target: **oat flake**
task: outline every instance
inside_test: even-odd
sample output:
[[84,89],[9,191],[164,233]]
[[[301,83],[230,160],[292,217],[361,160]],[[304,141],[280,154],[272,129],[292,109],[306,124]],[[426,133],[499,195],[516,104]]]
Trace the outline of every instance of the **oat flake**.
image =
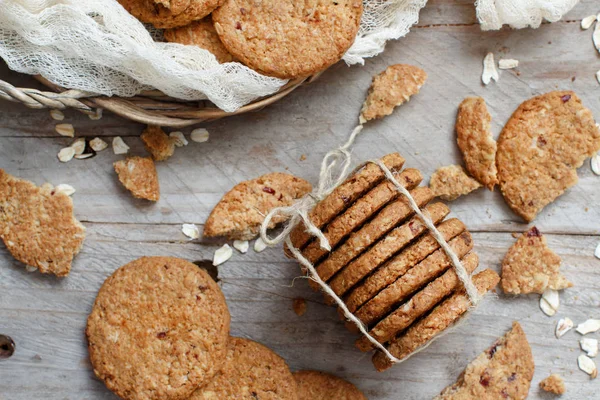
[[112,145],[114,153],[114,154],[118,155],[123,154],[127,154],[130,148],[123,140],[121,137],[117,136],[117,137],[113,138]]
[[592,170],[594,174],[599,175],[600,175],[600,155],[596,154],[590,160],[590,165]]
[[75,153],[75,155],[79,155],[83,154],[86,145],[85,140],[84,138],[78,138],[72,143],[70,147],[72,147],[74,149]]
[[55,127],[55,131],[62,136],[70,137],[74,137],[75,130],[72,124],[57,124]]
[[596,24],[592,37],[594,45],[599,52],[600,52],[600,23],[599,23],[597,24]]
[[600,330],[600,320],[596,319],[588,319],[588,320],[582,323],[577,325],[576,331],[581,334],[584,335],[595,332],[599,330]]
[[183,224],[182,227],[182,233],[191,239],[198,239],[200,235],[198,227],[194,224]]
[[485,57],[483,61],[484,66],[482,76],[482,80],[485,85],[488,85],[492,79],[497,82],[499,78],[498,72],[496,69],[493,53],[489,52]]
[[96,137],[89,142],[90,146],[94,151],[99,152],[107,148],[108,144],[103,140],[98,137]]
[[230,259],[233,253],[232,249],[227,243],[220,248],[215,251],[213,258],[213,265],[216,266],[223,264],[225,262]]
[[233,247],[239,251],[240,253],[244,254],[248,251],[249,247],[249,242],[246,240],[234,240],[233,245]]
[[500,59],[499,62],[499,69],[505,70],[509,69],[513,69],[519,66],[519,61],[515,59]]
[[75,154],[75,150],[71,147],[67,147],[62,149],[61,149],[58,154],[58,159],[62,162],[66,162],[71,161]]
[[558,291],[551,289],[546,289],[540,298],[540,307],[545,314],[549,316],[553,316],[559,308],[559,296]]
[[55,192],[63,193],[67,195],[68,196],[70,196],[76,192],[75,187],[74,189],[71,185],[65,184],[60,184],[55,187]]
[[25,267],[28,273],[29,272],[34,272],[38,270],[38,268],[34,266],[28,265],[25,266]]
[[596,258],[600,259],[600,243],[599,243],[595,250],[595,253],[594,254]]
[[581,28],[585,30],[589,29],[593,24],[595,21],[596,23],[597,16],[595,15],[590,15],[582,19],[581,24]]
[[595,364],[593,360],[587,356],[582,354],[583,355],[579,355],[578,360],[578,365],[580,369],[588,374],[593,379],[597,377],[597,369]]
[[175,146],[180,147],[187,146],[188,142],[185,137],[183,133],[179,131],[175,131],[170,133],[169,135],[173,140],[173,144],[174,142]]
[[259,237],[260,238],[257,238],[254,244],[254,251],[258,253],[264,251],[267,247],[267,246],[263,240]]
[[200,143],[209,141],[209,132],[204,128],[197,128],[192,131],[190,137],[192,141]]
[[572,329],[574,325],[572,320],[568,318],[563,318],[558,321],[558,322],[556,326],[555,334],[557,338],[560,338],[570,330]]
[[93,114],[88,114],[89,119],[94,120],[99,120],[102,118],[103,114],[103,109],[101,108],[97,108]]
[[60,110],[52,109],[50,112],[51,118],[55,120],[60,121],[64,120],[65,116],[64,115]]
[[598,341],[597,339],[587,338],[585,337],[580,340],[580,345],[582,350],[586,352],[588,357],[593,357],[597,356],[598,352]]

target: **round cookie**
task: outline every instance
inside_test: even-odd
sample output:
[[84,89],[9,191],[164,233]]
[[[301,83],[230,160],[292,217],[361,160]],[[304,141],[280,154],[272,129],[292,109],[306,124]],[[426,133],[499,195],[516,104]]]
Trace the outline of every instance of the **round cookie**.
[[230,337],[225,364],[219,373],[206,385],[196,390],[189,400],[210,400],[217,399],[222,400],[245,399],[276,400],[297,400],[297,385],[285,361],[271,350],[259,343],[244,338]]
[[218,34],[229,52],[251,68],[266,75],[287,79],[307,76],[323,70],[340,60],[343,55],[354,41],[358,31],[363,8],[361,0],[341,0],[337,1],[315,0],[308,2],[298,2],[279,0],[257,2],[253,0],[227,0],[221,7],[213,12],[213,20]]
[[156,28],[163,29],[185,26],[194,21],[202,19],[222,4],[224,0],[118,0],[121,5],[131,14],[142,22],[153,24]]
[[211,18],[208,17],[200,21],[196,21],[186,26],[182,27],[169,29],[164,31],[164,36],[165,40],[186,45],[194,45],[203,49],[207,50],[214,55],[219,63],[223,63],[235,61],[235,58],[227,51],[216,32]]
[[298,400],[367,400],[366,396],[356,387],[352,384],[338,377],[325,373],[317,371],[311,371],[306,370],[295,372],[293,375],[298,385]]
[[124,399],[133,400],[142,399],[146,400],[157,399],[166,400],[187,399],[197,387],[209,381],[220,370],[225,358],[229,336],[230,315],[223,294],[218,286],[205,271],[187,261],[170,257],[142,257],[118,269],[105,281],[99,292],[88,320],[86,332],[90,357],[95,373],[111,390]]

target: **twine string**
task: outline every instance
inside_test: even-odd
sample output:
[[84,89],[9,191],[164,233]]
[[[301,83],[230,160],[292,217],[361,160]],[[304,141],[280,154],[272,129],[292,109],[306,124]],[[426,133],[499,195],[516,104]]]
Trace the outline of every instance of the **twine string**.
[[[325,293],[332,298],[348,320],[353,322],[364,336],[394,364],[402,361],[391,354],[386,347],[370,335],[365,325],[347,307],[343,301],[318,274],[314,266],[293,244],[290,237],[291,232],[298,223],[303,222],[307,232],[318,239],[321,247],[328,251],[332,251],[328,240],[322,231],[311,222],[309,213],[317,203],[322,200],[328,195],[346,179],[350,169],[351,159],[350,149],[364,126],[360,125],[353,130],[348,139],[342,146],[327,153],[322,161],[317,189],[300,199],[291,206],[275,208],[268,213],[260,227],[260,237],[269,246],[274,246],[284,242],[292,254],[308,272],[308,277],[317,283]],[[398,192],[406,198],[412,210],[423,222],[429,231],[449,258],[473,305],[479,302],[480,296],[468,273],[462,264],[459,258],[436,227],[428,214],[424,213],[406,188],[399,184],[392,173],[381,160],[372,160],[361,164],[356,170],[369,163],[374,163],[382,170],[388,180],[392,182]],[[288,223],[278,235],[272,238],[268,236],[267,229],[271,221],[276,216],[286,217],[290,219]]]

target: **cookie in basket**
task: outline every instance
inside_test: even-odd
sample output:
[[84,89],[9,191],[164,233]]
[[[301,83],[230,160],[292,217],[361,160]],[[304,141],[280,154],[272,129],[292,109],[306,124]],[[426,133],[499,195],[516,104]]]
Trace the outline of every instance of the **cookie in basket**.
[[164,31],[164,38],[169,42],[178,43],[188,45],[193,45],[207,50],[214,55],[219,63],[223,63],[235,61],[235,59],[226,49],[220,39],[215,29],[211,18],[207,17],[199,21],[195,21],[187,26],[169,29]]
[[282,400],[297,400],[297,384],[285,361],[270,349],[259,343],[243,338],[231,337],[229,341],[225,363],[217,375],[209,382],[194,392],[188,400],[224,400],[247,399]]
[[141,21],[147,23],[153,24],[156,28],[163,29],[185,26],[194,21],[202,19],[222,4],[224,0],[118,0],[121,5],[130,13]]
[[115,162],[113,166],[121,183],[131,192],[134,197],[154,201],[158,201],[160,197],[160,191],[158,177],[154,161],[148,157],[146,158],[136,156]]
[[578,181],[576,169],[582,165],[585,159],[600,151],[600,130],[594,120],[592,112],[583,105],[579,97],[572,91],[555,91],[532,98],[521,104],[513,114],[499,136],[496,160],[498,171],[499,186],[506,202],[514,212],[528,222],[532,221],[540,211]]
[[327,68],[341,59],[343,55],[353,43],[358,32],[363,8],[361,0],[340,0],[336,1],[318,0],[307,2],[298,2],[283,0],[262,1],[246,0],[228,0],[212,14],[216,30],[224,45],[232,55],[251,68],[263,74],[284,79],[290,79],[309,76]]
[[[305,180],[286,173],[269,173],[253,180],[245,181],[238,184],[226,194],[222,198],[212,211],[207,220],[204,227],[204,236],[208,237],[221,236],[236,240],[249,240],[257,236],[265,216],[275,207],[289,206],[297,199],[301,198],[312,190],[310,183]],[[282,216],[276,216],[271,222],[269,228],[273,228],[286,220]]]
[[230,316],[223,294],[218,286],[206,272],[190,262],[172,257],[142,257],[116,270],[102,285],[88,319],[86,332],[90,357],[96,376],[120,397],[133,400],[154,400],[187,399],[200,386],[208,383],[221,368],[226,358],[229,333]]
[[519,323],[513,322],[512,329],[468,365],[456,383],[444,389],[434,400],[492,399],[506,399],[523,400],[527,398],[535,367],[531,349],[526,336]]
[[14,177],[0,169],[0,237],[13,257],[30,266],[37,268],[40,272],[53,274],[61,277],[69,274],[74,256],[80,252],[85,236],[85,227],[73,216],[73,203],[71,198],[48,183],[38,187],[32,182]]
[[355,386],[349,382],[330,374],[318,371],[302,370],[293,374],[298,386],[298,400],[367,400],[366,396]]

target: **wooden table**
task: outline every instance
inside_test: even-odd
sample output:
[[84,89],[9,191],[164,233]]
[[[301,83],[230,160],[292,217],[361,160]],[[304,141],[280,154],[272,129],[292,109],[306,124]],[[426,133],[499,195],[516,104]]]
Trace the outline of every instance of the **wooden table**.
[[[427,176],[440,166],[460,162],[453,130],[456,107],[466,95],[484,96],[493,117],[493,130],[496,136],[514,109],[528,97],[555,89],[573,89],[600,118],[600,87],[593,76],[600,67],[599,54],[593,48],[590,32],[579,29],[580,18],[600,11],[596,0],[583,0],[563,21],[533,30],[481,32],[470,0],[432,0],[421,16],[421,21],[406,38],[388,44],[386,52],[360,67],[334,66],[315,83],[260,112],[207,124],[211,141],[177,149],[173,158],[157,164],[162,195],[157,205],[133,199],[118,182],[111,164],[121,158],[108,149],[92,159],[59,163],[55,155],[72,140],[57,135],[48,111],[37,111],[5,102],[0,103],[0,167],[12,174],[35,182],[68,183],[75,187],[75,214],[87,227],[87,238],[68,278],[60,279],[28,272],[0,246],[0,332],[14,337],[18,349],[11,359],[0,362],[0,398],[4,400],[30,399],[115,399],[92,373],[85,344],[84,326],[99,286],[116,268],[138,257],[154,255],[178,256],[192,261],[209,259],[222,242],[202,240],[189,241],[181,234],[181,223],[203,224],[213,206],[235,183],[273,171],[288,171],[316,183],[319,163],[325,152],[343,142],[353,126],[372,76],[393,63],[405,62],[420,65],[430,76],[421,93],[386,119],[367,125],[353,152],[356,162],[398,150],[407,160],[406,166],[418,168]],[[333,372],[356,383],[371,399],[429,399],[455,380],[467,363],[518,320],[526,332],[535,356],[536,370],[529,398],[550,399],[538,389],[538,382],[552,372],[564,376],[568,392],[562,399],[597,399],[600,386],[577,368],[579,334],[572,331],[559,340],[553,335],[557,319],[566,315],[577,323],[591,317],[600,317],[600,261],[592,256],[600,238],[600,180],[586,163],[579,171],[580,183],[542,212],[534,223],[547,235],[549,245],[563,258],[563,271],[576,286],[562,293],[559,313],[550,319],[539,310],[537,295],[513,297],[490,295],[466,322],[415,357],[383,373],[375,373],[368,356],[353,348],[354,336],[345,330],[334,309],[326,306],[299,276],[299,268],[277,249],[235,256],[219,268],[219,277],[232,314],[232,334],[251,338],[270,346],[288,361],[292,369],[310,368]],[[515,240],[510,234],[527,228],[505,205],[499,193],[480,190],[452,203],[453,214],[462,219],[473,233],[482,266],[498,270],[506,250]],[[79,136],[111,138],[120,134],[136,154],[146,154],[138,137],[143,127],[108,114],[97,122],[73,111],[65,113]],[[482,59],[487,52],[521,61],[518,71],[501,71],[499,82],[484,87],[480,79]],[[0,78],[30,88],[36,82],[0,67]],[[308,300],[308,312],[300,318],[292,311],[292,298],[303,297]]]

